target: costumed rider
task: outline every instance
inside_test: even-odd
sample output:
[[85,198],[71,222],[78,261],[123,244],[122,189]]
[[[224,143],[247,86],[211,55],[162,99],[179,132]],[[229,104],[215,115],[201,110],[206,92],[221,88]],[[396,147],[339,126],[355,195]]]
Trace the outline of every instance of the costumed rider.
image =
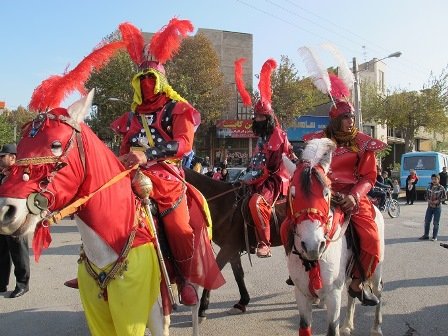
[[[142,172],[151,179],[154,189],[150,198],[157,204],[159,215],[172,257],[172,262],[166,262],[171,280],[176,282],[180,288],[180,302],[186,305],[195,305],[199,300],[193,283],[210,290],[219,288],[225,282],[216,263],[202,214],[192,214],[191,203],[199,198],[192,188],[186,183],[181,165],[182,156],[192,151],[195,130],[200,123],[200,114],[169,85],[163,64],[172,57],[179,48],[182,37],[193,31],[193,27],[190,21],[173,18],[168,25],[152,36],[149,46],[144,46],[143,37],[140,31],[130,24],[121,24],[120,29],[132,60],[138,65],[138,70],[131,82],[134,92],[132,112],[127,112],[111,124],[112,129],[123,137],[120,149],[120,158],[125,166],[129,167],[138,163]],[[145,49],[151,54],[151,58],[144,53]]]
[[312,139],[326,137],[334,141],[337,147],[333,154],[329,174],[333,194],[339,197],[339,204],[344,212],[351,214],[351,221],[359,238],[360,244],[359,262],[354,265],[352,272],[352,280],[348,291],[350,296],[358,298],[364,305],[375,305],[379,303],[378,298],[362,284],[373,275],[380,259],[380,239],[378,229],[374,219],[375,211],[367,195],[370,190],[375,184],[377,173],[375,152],[383,149],[388,145],[381,141],[373,138],[359,131],[354,124],[355,116],[353,107],[349,100],[349,90],[346,83],[335,75],[329,74],[329,80],[331,87],[330,94],[333,104],[329,113],[330,121],[325,130],[303,136],[306,142]]
[[[271,257],[270,240],[270,223],[273,212],[273,208],[278,198],[286,195],[289,184],[290,176],[283,164],[282,155],[286,155],[292,160],[296,160],[292,147],[287,138],[286,132],[282,130],[271,106],[271,75],[276,66],[275,60],[269,58],[262,66],[258,88],[261,96],[254,105],[254,115],[252,127],[254,134],[258,136],[255,155],[251,159],[247,172],[241,179],[250,186],[249,210],[256,229],[257,243],[256,255],[261,258]],[[242,64],[245,59],[240,59],[235,62],[235,77],[238,89],[243,101],[243,105],[251,106],[251,99],[249,94],[246,90],[242,78]]]

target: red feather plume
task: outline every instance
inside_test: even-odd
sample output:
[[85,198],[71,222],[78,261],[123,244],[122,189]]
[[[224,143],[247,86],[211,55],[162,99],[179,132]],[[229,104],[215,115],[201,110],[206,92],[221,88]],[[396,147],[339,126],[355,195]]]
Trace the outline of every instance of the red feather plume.
[[141,64],[143,61],[144,42],[144,38],[141,30],[136,27],[132,24],[128,22],[125,22],[119,25],[119,29],[121,33],[122,39],[126,43],[126,47],[129,54],[134,63],[137,65]]
[[350,97],[350,91],[345,84],[341,78],[332,73],[329,73],[329,76],[331,84],[331,96],[336,99],[340,100],[342,99],[346,99]]
[[260,93],[261,99],[263,103],[268,103],[270,104],[272,99],[271,80],[271,76],[273,71],[276,67],[277,65],[275,60],[273,59],[269,59],[263,64],[260,75],[260,80],[258,86]]
[[244,106],[248,106],[252,105],[251,97],[247,90],[246,89],[243,79],[243,70],[242,65],[246,60],[245,58],[241,58],[237,60],[236,60],[234,64],[235,64],[235,80],[238,91],[241,95]]
[[73,70],[63,75],[55,75],[43,81],[34,91],[29,105],[29,109],[35,111],[40,112],[60,106],[61,102],[70,94],[77,89],[82,94],[86,94],[84,84],[94,69],[98,70],[105,66],[111,57],[119,50],[125,48],[125,43],[121,41],[116,41],[103,46],[95,50],[81,61]]
[[192,23],[188,20],[180,20],[176,18],[172,18],[168,24],[156,33],[152,37],[149,48],[150,53],[152,54],[159,63],[164,64],[173,57],[180,47],[182,37],[184,37],[189,33],[191,33],[194,29]]

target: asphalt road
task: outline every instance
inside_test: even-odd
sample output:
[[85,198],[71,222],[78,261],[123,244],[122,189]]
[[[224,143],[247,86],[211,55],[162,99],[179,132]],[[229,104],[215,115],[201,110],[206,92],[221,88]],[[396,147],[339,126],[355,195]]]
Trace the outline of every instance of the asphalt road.
[[[447,262],[448,250],[439,246],[440,241],[448,241],[448,204],[443,208],[438,242],[422,241],[416,239],[423,234],[423,220],[427,203],[417,202],[412,206],[403,205],[401,216],[391,220],[386,214],[386,261],[384,267],[385,291],[383,297],[383,335],[404,336],[429,335],[448,336],[448,277]],[[70,221],[66,221],[52,228],[53,242],[50,249],[43,254],[39,263],[32,262],[30,292],[22,297],[14,299],[7,298],[8,293],[0,295],[0,336],[55,335],[81,336],[89,334],[77,291],[63,286],[64,281],[75,276],[80,239],[75,225]],[[247,286],[252,298],[247,313],[237,316],[229,316],[226,312],[239,298],[229,265],[223,270],[228,283],[213,293],[207,320],[201,324],[201,334],[229,336],[244,335],[256,336],[297,335],[298,317],[292,289],[284,283],[288,273],[282,248],[276,248],[271,259],[252,258],[254,265],[250,267],[247,257],[243,258]],[[190,311],[184,306],[172,316],[171,336],[191,335]],[[368,335],[373,317],[373,310],[357,305],[355,335]],[[326,335],[326,310],[316,308],[313,315],[314,335]],[[341,314],[345,316],[345,298]],[[14,281],[12,277],[9,291],[13,289]]]

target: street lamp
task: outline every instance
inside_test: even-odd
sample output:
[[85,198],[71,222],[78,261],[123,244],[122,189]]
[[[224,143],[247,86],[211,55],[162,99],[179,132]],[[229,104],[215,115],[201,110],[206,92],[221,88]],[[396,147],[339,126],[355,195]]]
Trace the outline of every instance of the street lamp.
[[[352,70],[354,75],[355,80],[354,83],[354,103],[355,115],[357,119],[356,124],[357,124],[357,128],[362,131],[362,121],[361,104],[361,100],[360,89],[358,64],[357,63],[356,57],[353,57],[353,66]],[[402,56],[402,52],[398,51],[380,59],[376,59],[371,63],[374,64],[378,62],[389,58],[394,58]]]

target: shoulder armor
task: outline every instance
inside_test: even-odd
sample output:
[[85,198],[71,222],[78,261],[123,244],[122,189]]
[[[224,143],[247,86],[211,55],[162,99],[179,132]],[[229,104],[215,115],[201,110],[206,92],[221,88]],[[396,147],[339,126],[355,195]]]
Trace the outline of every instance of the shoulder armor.
[[381,150],[387,147],[387,144],[378,139],[373,138],[370,136],[360,132],[361,133],[358,133],[356,137],[356,141],[358,145],[361,152],[366,151],[371,151],[376,152]]

